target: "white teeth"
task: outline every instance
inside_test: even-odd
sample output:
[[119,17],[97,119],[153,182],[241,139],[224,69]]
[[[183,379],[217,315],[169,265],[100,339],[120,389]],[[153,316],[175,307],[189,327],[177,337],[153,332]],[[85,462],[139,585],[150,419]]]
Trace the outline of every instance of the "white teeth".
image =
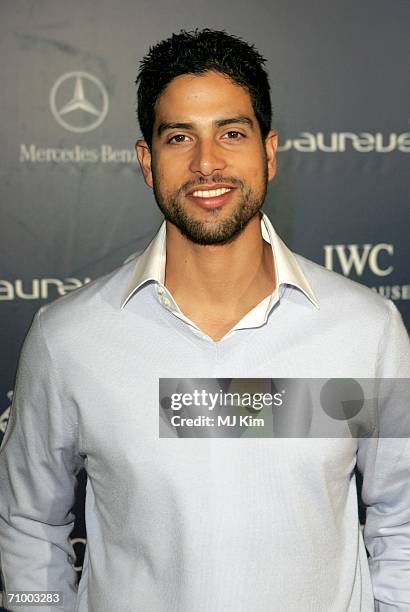
[[219,196],[230,191],[232,189],[226,188],[218,188],[220,189],[210,190],[199,190],[192,193],[194,197],[210,198]]

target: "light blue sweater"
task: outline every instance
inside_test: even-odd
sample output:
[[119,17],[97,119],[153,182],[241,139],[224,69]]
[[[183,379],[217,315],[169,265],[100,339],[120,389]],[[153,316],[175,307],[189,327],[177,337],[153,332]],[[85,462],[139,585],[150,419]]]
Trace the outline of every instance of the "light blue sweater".
[[[301,289],[286,283],[263,324],[236,330],[215,343],[164,305],[160,281],[146,280],[120,308],[138,259],[41,309],[34,319],[21,356],[11,416],[0,453],[0,558],[6,590],[62,590],[65,603],[56,609],[72,612],[365,612],[373,611],[375,597],[379,612],[410,611],[410,449],[408,439],[198,439],[158,438],[158,378],[409,377],[410,367],[408,338],[396,306],[369,290],[297,255],[297,264],[315,292],[320,308]],[[77,594],[73,550],[67,538],[72,530],[75,475],[83,466],[88,474],[86,507],[87,545],[82,579]],[[371,557],[368,563],[358,519],[354,465],[363,472],[363,500],[368,506],[364,537]],[[34,607],[9,608],[31,612]],[[41,607],[42,612],[51,612],[57,608]]]

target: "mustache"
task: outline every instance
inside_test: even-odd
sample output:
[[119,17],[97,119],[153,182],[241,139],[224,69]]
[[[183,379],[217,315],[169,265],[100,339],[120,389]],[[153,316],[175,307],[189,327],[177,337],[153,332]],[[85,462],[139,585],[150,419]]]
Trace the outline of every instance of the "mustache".
[[216,183],[228,183],[233,185],[236,187],[244,187],[244,183],[239,179],[235,177],[224,176],[215,174],[208,178],[200,177],[195,180],[188,181],[181,186],[178,191],[178,194],[181,194],[196,187],[200,187],[204,184]]

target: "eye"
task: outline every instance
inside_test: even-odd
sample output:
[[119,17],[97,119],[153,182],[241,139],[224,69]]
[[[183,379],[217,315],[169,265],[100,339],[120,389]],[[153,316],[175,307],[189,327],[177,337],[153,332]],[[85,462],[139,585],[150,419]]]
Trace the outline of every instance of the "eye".
[[244,138],[245,136],[244,134],[238,131],[234,130],[230,130],[223,135],[223,138],[232,139],[238,140]]
[[186,142],[189,140],[188,136],[187,136],[183,134],[176,134],[165,141],[169,144]]

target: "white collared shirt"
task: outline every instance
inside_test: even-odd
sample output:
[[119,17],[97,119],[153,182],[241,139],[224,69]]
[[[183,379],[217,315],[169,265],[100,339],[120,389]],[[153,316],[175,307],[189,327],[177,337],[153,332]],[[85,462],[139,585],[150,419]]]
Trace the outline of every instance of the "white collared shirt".
[[[311,287],[294,255],[276,233],[272,224],[266,214],[262,212],[261,223],[261,231],[263,239],[271,245],[275,271],[276,285],[274,291],[243,316],[223,338],[227,338],[236,330],[257,327],[265,324],[270,313],[282,296],[288,285],[299,289],[318,309],[319,303]],[[144,283],[152,281],[156,283],[158,298],[164,307],[168,309],[177,317],[189,325],[194,333],[210,339],[197,325],[182,312],[169,290],[165,287],[166,249],[166,221],[164,221],[155,236],[145,250],[138,258],[133,272],[123,297],[122,309]]]

